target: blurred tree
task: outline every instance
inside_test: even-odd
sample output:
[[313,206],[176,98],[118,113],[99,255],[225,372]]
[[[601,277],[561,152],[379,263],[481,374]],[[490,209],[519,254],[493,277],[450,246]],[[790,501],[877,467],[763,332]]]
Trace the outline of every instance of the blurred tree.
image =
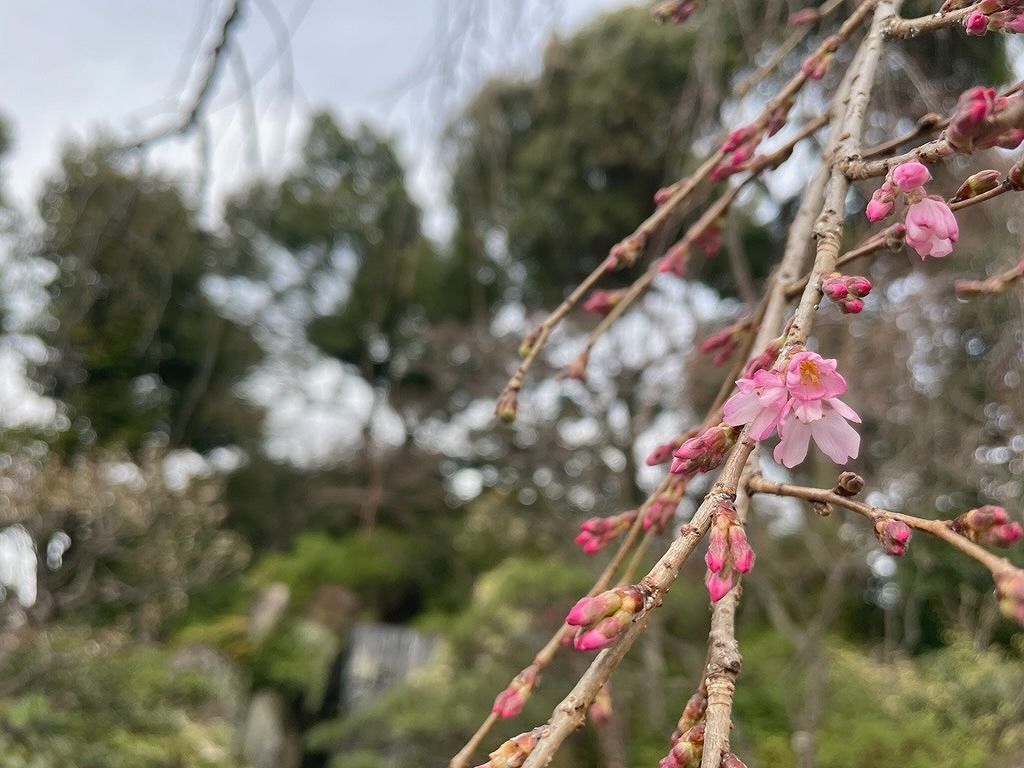
[[31,254],[50,262],[56,270],[49,286],[49,318],[40,323],[39,334],[56,352],[38,374],[47,392],[68,404],[73,427],[64,440],[71,451],[92,443],[139,448],[146,435],[158,432],[173,445],[193,445],[202,449],[229,442],[242,410],[231,394],[231,386],[258,357],[258,348],[246,333],[217,315],[202,294],[201,279],[224,259],[222,243],[199,227],[176,186],[162,177],[132,170],[120,154],[102,145],[88,149],[73,148],[66,151],[60,173],[48,183],[40,199],[39,214],[45,226]]

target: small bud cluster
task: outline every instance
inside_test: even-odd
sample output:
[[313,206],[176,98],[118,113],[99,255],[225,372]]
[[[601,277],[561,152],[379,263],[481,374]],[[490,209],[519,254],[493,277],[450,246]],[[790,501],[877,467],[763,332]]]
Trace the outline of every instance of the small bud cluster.
[[616,290],[596,290],[591,293],[583,305],[583,309],[588,312],[602,316],[606,315],[621,301],[628,291],[628,289],[618,289]]
[[1024,529],[1017,521],[1011,521],[1005,510],[1000,506],[986,505],[961,514],[951,522],[952,528],[972,541],[1002,547],[1007,547],[1024,537]]
[[520,768],[524,763],[539,742],[542,734],[542,728],[536,728],[531,731],[520,734],[505,742],[494,752],[489,753],[489,761],[478,766],[475,768]]
[[1024,572],[1016,568],[1010,567],[1001,571],[995,575],[996,595],[1001,612],[1007,617],[1015,620],[1024,625]]
[[677,508],[686,490],[686,483],[685,478],[673,478],[666,490],[650,503],[645,512],[642,526],[645,531],[654,528],[659,534],[670,523],[674,516]]
[[721,181],[747,168],[754,157],[756,150],[764,139],[773,136],[785,125],[791,104],[787,102],[776,108],[764,122],[759,121],[732,131],[721,147],[727,157],[713,169],[710,175],[711,181]]
[[683,442],[673,454],[674,459],[670,469],[670,473],[692,475],[701,472],[708,472],[720,466],[727,453],[733,446],[739,433],[739,429],[723,423],[706,430],[702,433]]
[[604,517],[595,517],[585,520],[580,526],[580,532],[574,540],[584,553],[591,555],[598,552],[621,535],[631,527],[636,518],[637,510],[632,510],[616,515]]
[[736,573],[746,573],[753,567],[755,556],[747,540],[745,532],[739,521],[735,508],[731,503],[725,502],[719,506],[713,519],[705,561],[708,568],[706,583],[711,601],[716,602],[726,595],[735,583]]
[[844,276],[837,272],[833,272],[824,279],[821,286],[823,294],[838,305],[844,314],[856,314],[862,311],[864,304],[863,299],[870,293],[872,286],[871,282],[865,277],[859,276]]
[[530,696],[539,679],[540,667],[535,663],[530,665],[517,674],[509,684],[496,698],[492,707],[492,712],[504,719],[515,717],[521,712],[526,701]]
[[651,10],[651,16],[660,23],[667,23],[680,24],[686,21],[700,6],[701,0],[661,0]]
[[993,124],[993,119],[999,116],[1007,108],[1019,106],[1024,94],[1002,97],[998,96],[994,88],[978,86],[966,91],[961,95],[944,135],[947,142],[956,149],[965,152],[996,147],[1007,149],[1014,149],[1024,141],[1024,128],[1018,127],[1007,128]]
[[877,221],[890,215],[900,194],[905,195],[909,205],[906,215],[904,235],[906,242],[922,257],[944,257],[953,251],[953,245],[959,240],[959,228],[955,216],[943,198],[926,194],[924,186],[932,177],[924,165],[918,162],[909,162],[895,166],[878,189],[874,192],[865,212],[869,221]]
[[701,353],[705,354],[716,353],[712,361],[714,365],[721,366],[731,357],[750,328],[752,321],[750,317],[745,317],[730,324],[707,338],[700,346]]
[[659,768],[682,768],[699,765],[702,752],[707,701],[706,696],[698,691],[688,701],[679,719],[670,740],[670,750],[667,756],[659,762]]
[[982,36],[989,31],[1003,31],[1009,33],[1024,33],[1024,2],[1020,0],[981,0],[964,20],[964,25],[969,36]]
[[607,262],[607,269],[616,270],[633,266],[645,248],[647,237],[643,232],[636,232],[621,241],[611,248]]
[[569,612],[566,618],[566,623],[579,628],[573,639],[573,646],[578,650],[585,651],[603,648],[611,644],[629,625],[642,610],[645,602],[643,590],[637,585],[628,585],[608,590],[595,596],[581,598]]
[[655,466],[667,462],[673,458],[673,453],[685,442],[691,438],[696,436],[700,432],[699,428],[693,428],[665,443],[660,444],[653,449],[646,459],[645,463],[649,466]]
[[813,80],[822,80],[830,68],[840,44],[841,40],[838,36],[832,35],[824,41],[822,45],[802,62],[801,69],[804,75]]
[[901,556],[906,552],[912,533],[910,528],[905,522],[888,517],[882,516],[875,520],[874,529],[876,537],[886,553],[895,556]]
[[658,768],[697,768],[700,764],[703,752],[705,729],[705,724],[703,722],[688,729],[673,741],[669,753],[658,763]]

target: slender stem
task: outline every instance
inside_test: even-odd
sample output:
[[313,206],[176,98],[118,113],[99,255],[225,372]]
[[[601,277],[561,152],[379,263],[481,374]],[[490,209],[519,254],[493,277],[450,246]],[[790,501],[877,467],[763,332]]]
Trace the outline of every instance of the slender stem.
[[[769,60],[736,86],[734,90],[735,95],[741,97],[745,95],[754,87],[775,71],[790,52],[805,38],[809,35],[813,25],[808,24],[794,30],[790,34],[773,52]],[[828,17],[843,4],[846,0],[829,0],[818,9],[816,21],[821,21]]]
[[988,569],[991,573],[996,574],[1015,567],[1007,560],[992,553],[953,530],[947,521],[921,518],[869,505],[838,494],[830,490],[769,481],[756,474],[747,481],[748,488],[751,492],[798,498],[808,501],[827,503],[848,509],[873,521],[889,518],[901,521],[913,529],[922,531],[942,540]]

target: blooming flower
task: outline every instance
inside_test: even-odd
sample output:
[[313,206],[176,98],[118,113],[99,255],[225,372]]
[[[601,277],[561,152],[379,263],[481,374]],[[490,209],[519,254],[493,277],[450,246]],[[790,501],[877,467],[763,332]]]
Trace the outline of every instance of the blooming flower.
[[737,381],[738,393],[729,398],[723,409],[724,421],[731,426],[750,425],[748,432],[753,440],[762,440],[769,436],[777,427],[788,397],[786,385],[781,374],[777,371],[765,370],[757,370],[751,379],[741,379]]
[[851,458],[856,458],[859,452],[860,436],[848,421],[860,422],[860,418],[852,408],[836,398],[808,401],[801,401],[795,398],[789,402],[779,427],[780,441],[774,451],[774,458],[785,466],[791,468],[801,463],[806,456],[811,439],[836,464],[844,464]]
[[910,206],[907,212],[906,223],[906,242],[922,257],[944,257],[953,251],[953,245],[959,240],[959,229],[956,219],[948,205],[940,197],[926,197]]
[[837,372],[837,364],[835,359],[824,359],[815,352],[803,351],[793,356],[787,368],[786,377],[786,385],[794,398],[805,401],[836,397],[844,393],[847,388],[846,380]]

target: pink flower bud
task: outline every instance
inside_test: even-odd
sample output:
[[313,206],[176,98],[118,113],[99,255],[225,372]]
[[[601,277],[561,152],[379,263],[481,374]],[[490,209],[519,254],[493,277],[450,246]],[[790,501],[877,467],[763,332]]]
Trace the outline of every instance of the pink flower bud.
[[837,273],[833,273],[833,275],[825,279],[822,283],[821,289],[824,295],[835,302],[847,298],[849,291],[848,285],[841,275]]
[[684,442],[674,454],[675,460],[670,471],[675,474],[711,471],[719,466],[734,443],[740,430],[723,423],[710,428],[700,435]]
[[706,584],[710,598],[712,602],[717,602],[729,592],[733,585],[733,577],[731,572],[725,576],[719,573],[708,572],[705,579]]
[[619,289],[617,290],[596,290],[591,293],[583,305],[583,309],[588,312],[603,316],[608,314],[621,300],[629,289]]
[[872,284],[866,277],[860,276],[851,276],[846,278],[846,282],[849,292],[854,296],[860,298],[866,297],[871,292]]
[[1020,524],[1016,522],[1009,522],[994,526],[986,533],[984,540],[985,542],[994,546],[1005,547],[1009,547],[1024,536],[1024,530]]
[[618,610],[622,604],[622,597],[614,590],[608,590],[595,596],[581,598],[570,611],[565,619],[566,623],[575,626],[584,626],[593,624]]
[[867,218],[872,222],[880,220],[888,216],[892,211],[894,206],[896,190],[892,183],[886,180],[873,194],[871,199],[868,204],[865,211]]
[[841,311],[845,314],[858,314],[864,309],[864,300],[857,298],[853,298],[851,299],[847,299],[839,303]]
[[746,764],[733,753],[729,752],[723,755],[721,763],[721,768],[747,768]]
[[610,645],[644,607],[644,594],[638,585],[629,585],[609,590],[594,597],[580,599],[566,618],[566,624],[580,627],[575,637],[573,645],[578,650],[593,650]]
[[703,750],[705,724],[701,723],[690,728],[674,741],[667,756],[659,762],[658,768],[693,768],[699,764]]
[[728,523],[724,526],[715,525],[712,529],[709,536],[709,542],[705,560],[709,570],[714,573],[721,572],[727,562],[729,544],[728,529]]
[[980,132],[986,119],[992,114],[996,106],[996,89],[984,87],[976,87],[962,93],[944,135],[951,146],[962,151],[970,151],[973,147],[974,141]]
[[500,717],[506,719],[516,716],[520,713],[526,701],[531,694],[539,676],[539,668],[536,664],[532,664],[520,672],[510,683],[506,689],[499,693],[491,710]]
[[964,24],[968,35],[975,36],[983,36],[986,32],[988,28],[988,17],[979,12],[975,11],[966,18]]
[[707,705],[707,697],[698,691],[692,695],[685,706],[677,723],[673,741],[677,741],[681,736],[684,733],[704,718]]
[[891,173],[892,180],[899,189],[904,192],[909,192],[920,187],[931,179],[931,175],[926,166],[918,162],[907,162],[894,167]]
[[748,542],[744,529],[738,524],[730,526],[728,534],[730,548],[733,564],[738,571],[742,573],[749,572],[753,565],[755,560],[755,555]]
[[651,466],[655,466],[669,461],[672,457],[673,452],[677,449],[679,444],[672,442],[668,442],[656,446],[647,457],[645,461],[646,465]]
[[875,521],[875,534],[884,551],[891,555],[900,556],[904,554],[911,538],[912,532],[908,525],[901,521],[886,517],[882,517]]

